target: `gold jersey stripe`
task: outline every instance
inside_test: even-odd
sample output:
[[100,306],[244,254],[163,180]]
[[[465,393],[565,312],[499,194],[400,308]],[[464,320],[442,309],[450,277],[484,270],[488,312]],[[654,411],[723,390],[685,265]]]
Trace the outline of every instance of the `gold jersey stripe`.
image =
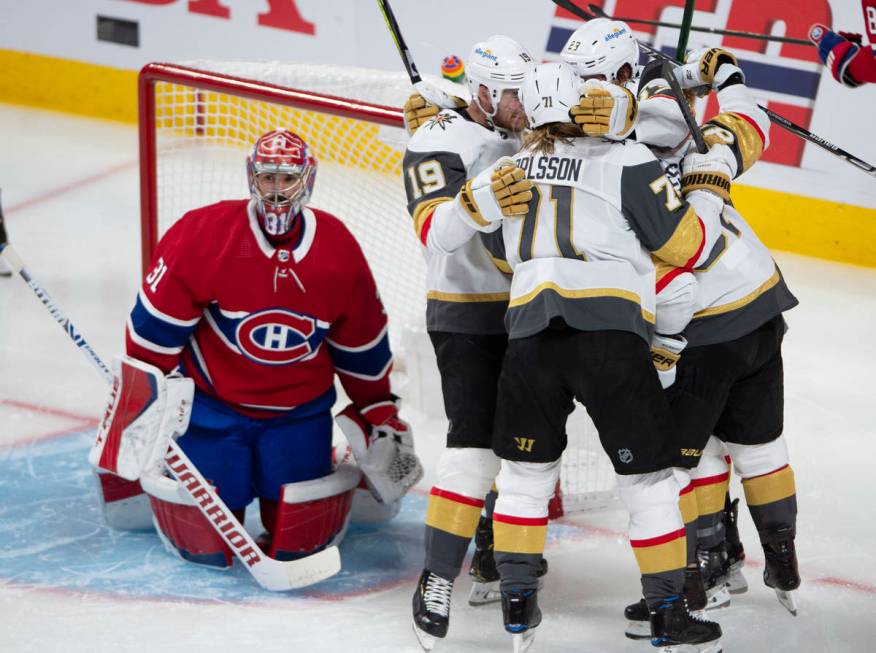
[[507,261],[497,257],[488,252],[488,254],[493,263],[499,271],[508,274],[512,274],[513,270],[510,265]]
[[[546,290],[552,290],[561,296],[568,299],[580,299],[606,297],[613,297],[627,300],[637,304],[642,303],[639,295],[631,291],[613,288],[571,289],[562,288],[554,282],[543,282],[530,292],[515,298],[509,304],[509,308],[519,307],[532,301],[537,295]],[[643,319],[652,324],[656,322],[654,314],[640,307]]]
[[[760,135],[753,125],[744,118],[737,114],[728,112],[718,114],[708,122],[720,125],[733,133],[736,140],[736,146],[742,161],[743,169],[737,171],[737,176],[749,169],[761,156],[763,152],[763,142]],[[722,142],[718,137],[709,138],[707,126],[704,132],[704,138],[709,146],[713,144]]]
[[473,538],[481,513],[481,507],[469,505],[454,501],[445,497],[430,494],[428,504],[426,520],[426,525],[439,530],[468,539]]
[[773,503],[793,496],[796,492],[793,470],[790,466],[786,467],[774,473],[744,480],[742,482],[748,506],[758,506]]
[[547,531],[547,525],[523,525],[511,524],[499,521],[493,521],[494,545],[495,551],[526,554],[542,554],[545,547]]
[[489,302],[508,301],[510,297],[509,292],[489,293],[449,293],[438,291],[429,291],[427,294],[427,299],[434,300],[463,303],[476,302]]
[[747,305],[772,288],[777,285],[781,278],[778,268],[776,268],[774,274],[765,282],[754,291],[735,301],[730,303],[712,307],[694,313],[693,318],[701,318],[731,312]]
[[424,224],[427,218],[438,205],[452,200],[452,198],[446,197],[439,197],[426,200],[418,204],[414,210],[412,216],[415,232],[418,239],[420,239]]
[[720,512],[724,509],[725,503],[725,498],[729,485],[729,477],[723,481],[717,483],[695,487],[693,493],[696,497],[697,508],[699,516],[709,515]]
[[692,491],[681,495],[679,498],[679,506],[683,521],[686,525],[697,519],[698,515],[698,509],[697,500],[694,492]]
[[671,541],[647,547],[632,547],[634,552],[641,574],[656,574],[683,568],[686,563],[686,537],[682,536]]
[[654,256],[670,264],[680,267],[686,266],[690,260],[702,248],[704,235],[694,207],[689,205],[687,210],[669,239],[657,250],[653,252]]

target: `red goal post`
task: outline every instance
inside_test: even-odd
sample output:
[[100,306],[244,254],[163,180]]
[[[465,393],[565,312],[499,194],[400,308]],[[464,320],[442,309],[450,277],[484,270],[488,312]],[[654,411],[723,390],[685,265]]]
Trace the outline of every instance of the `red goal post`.
[[[389,316],[392,346],[408,375],[437,375],[431,350],[425,337],[405,338],[406,334],[425,334],[425,267],[421,249],[411,227],[401,175],[401,162],[407,138],[401,106],[412,90],[405,74],[350,67],[266,62],[197,61],[184,64],[152,63],[142,69],[139,79],[139,117],[142,263],[145,272],[157,242],[169,226],[188,210],[221,200],[248,197],[244,159],[259,135],[282,126],[300,134],[313,150],[319,165],[311,203],[341,218],[359,241],[372,269]],[[608,506],[615,498],[613,472],[587,414],[580,406],[569,419],[569,446],[561,469],[561,492],[552,503],[552,515]],[[441,385],[409,378],[409,386],[421,388]],[[419,402],[441,407],[440,396]]]

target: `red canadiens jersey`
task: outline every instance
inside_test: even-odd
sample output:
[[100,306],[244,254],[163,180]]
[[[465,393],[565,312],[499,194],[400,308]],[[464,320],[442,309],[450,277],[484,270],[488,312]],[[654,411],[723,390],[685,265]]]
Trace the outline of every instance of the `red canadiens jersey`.
[[223,201],[188,213],[164,234],[155,252],[152,271],[146,276],[127,324],[126,341],[128,355],[152,363],[167,372],[179,365],[200,389],[254,416],[268,416],[292,409],[329,392],[336,372],[349,396],[360,407],[390,397],[389,374],[392,363],[385,313],[372,275],[359,245],[341,221],[326,212],[305,207],[300,240],[296,246],[272,245],[261,230],[249,200]]

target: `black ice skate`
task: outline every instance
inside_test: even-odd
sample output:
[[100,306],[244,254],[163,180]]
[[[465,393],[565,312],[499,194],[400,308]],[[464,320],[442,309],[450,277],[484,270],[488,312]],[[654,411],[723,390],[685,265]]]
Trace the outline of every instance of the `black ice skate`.
[[472,585],[468,600],[469,604],[475,606],[495,602],[500,600],[499,582],[500,576],[495,564],[493,540],[492,520],[481,515],[475,534],[475,549],[469,573],[472,579]]
[[651,635],[650,624],[650,614],[646,603],[644,599],[640,599],[637,603],[629,604],[624,611],[624,615],[628,622],[625,632],[625,636],[630,639],[639,640],[650,639]]
[[[499,601],[501,597],[499,586],[500,575],[495,564],[492,525],[492,520],[486,517],[481,516],[475,535],[475,550],[469,571],[472,583],[468,601],[470,605],[475,606],[482,605]],[[546,560],[542,558],[537,574],[539,581],[538,588],[543,589],[543,578],[546,574],[548,566]]]
[[795,534],[794,530],[790,528],[784,528],[764,535],[762,541],[765,557],[765,566],[763,577],[766,585],[774,589],[780,602],[795,617],[797,613],[796,601],[793,592],[800,586],[800,579],[794,542]]
[[[650,639],[651,635],[649,610],[644,599],[640,599],[639,602],[627,606],[624,611],[624,615],[628,622],[625,632],[627,638],[638,640]],[[706,608],[706,596],[701,574],[697,565],[689,565],[685,570],[684,594],[689,608],[696,616],[702,616],[701,612]]]
[[413,618],[413,630],[422,648],[427,651],[431,651],[437,640],[445,637],[448,631],[451,593],[452,593],[453,581],[442,577],[427,570],[423,570],[412,600]]
[[534,629],[541,623],[541,612],[537,603],[537,590],[521,590],[501,593],[502,609],[505,630],[512,634],[513,653],[523,653],[530,648],[534,640]]
[[725,539],[729,567],[726,580],[727,588],[730,594],[740,594],[748,591],[748,584],[743,572],[745,557],[744,548],[739,537],[738,524],[738,513],[739,499],[734,499],[731,503],[728,494],[725,501],[724,515]]
[[720,642],[722,631],[718,624],[693,616],[689,611],[683,597],[676,595],[662,600],[657,606],[650,611],[651,641],[653,646],[662,648],[666,653],[721,653],[722,649]]
[[728,606],[730,602],[730,594],[726,585],[729,566],[725,544],[723,543],[709,549],[698,548],[697,553],[698,561],[706,596],[706,604],[705,609],[709,610]]

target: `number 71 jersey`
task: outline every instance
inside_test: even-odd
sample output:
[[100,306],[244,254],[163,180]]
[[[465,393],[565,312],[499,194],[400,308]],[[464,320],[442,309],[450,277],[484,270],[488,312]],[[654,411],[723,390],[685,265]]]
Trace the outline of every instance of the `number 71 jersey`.
[[655,157],[645,146],[628,141],[612,142],[588,138],[577,138],[568,143],[558,142],[551,156],[524,150],[514,156],[515,162],[536,184],[527,214],[521,219],[505,219],[502,228],[505,252],[513,273],[507,321],[510,338],[523,338],[544,330],[556,316],[578,330],[624,330],[634,332],[649,341],[656,321],[656,290],[676,276],[706,260],[720,233],[720,201],[710,202],[705,196],[691,204],[678,194]]

